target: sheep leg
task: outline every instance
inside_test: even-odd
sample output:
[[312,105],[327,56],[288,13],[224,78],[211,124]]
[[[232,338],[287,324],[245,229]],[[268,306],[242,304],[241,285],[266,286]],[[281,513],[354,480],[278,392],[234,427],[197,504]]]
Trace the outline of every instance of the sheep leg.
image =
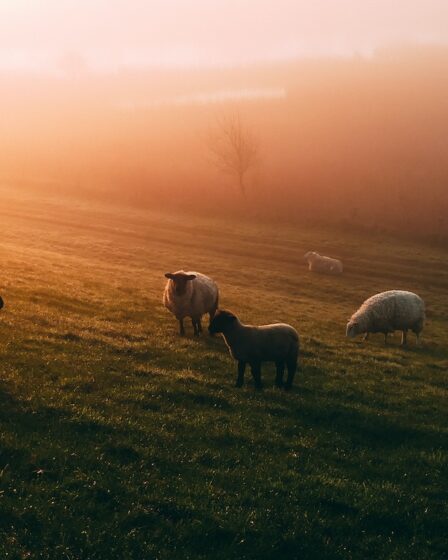
[[282,387],[283,385],[283,379],[285,364],[283,361],[280,361],[276,362],[276,374],[275,383],[276,387]]
[[[210,319],[208,326],[210,326],[216,313],[216,307],[213,309],[212,309],[208,315]],[[209,331],[210,335],[211,336],[215,336],[214,334]]]
[[198,320],[192,318],[192,323],[194,332],[194,336],[199,336]]
[[403,330],[402,333],[401,345],[404,346],[407,344],[407,330]]
[[213,319],[216,313],[218,307],[218,303],[216,300],[216,303],[214,307],[210,310],[209,314],[210,324]]
[[238,387],[242,387],[244,382],[244,377],[246,366],[246,362],[242,361],[238,361],[238,373],[236,382],[235,386]]
[[253,378],[254,378],[255,386],[258,390],[262,388],[261,375],[261,363],[259,362],[254,362],[250,364],[251,366],[251,370]]
[[199,334],[200,333],[204,332],[203,331],[201,320],[201,319],[200,317],[197,321],[197,326]]
[[371,333],[367,332],[366,332],[363,338],[364,341],[367,341],[369,338],[369,334]]
[[185,331],[183,321],[183,319],[179,319],[179,323],[180,335],[183,336],[185,335]]
[[384,334],[385,339],[384,337],[384,344],[387,345],[388,334],[390,333],[386,332]]
[[292,387],[293,382],[294,378],[297,368],[297,359],[295,359],[287,363],[288,374],[287,379],[285,386],[285,390],[290,390]]

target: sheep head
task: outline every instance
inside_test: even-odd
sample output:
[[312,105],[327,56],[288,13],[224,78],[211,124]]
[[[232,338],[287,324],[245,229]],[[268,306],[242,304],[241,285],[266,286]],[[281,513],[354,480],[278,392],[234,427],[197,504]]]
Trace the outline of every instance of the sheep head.
[[308,251],[304,256],[304,260],[310,262],[314,260],[318,255],[316,252],[312,251]]
[[362,333],[361,327],[360,326],[358,322],[354,321],[350,321],[347,323],[346,332],[346,336],[350,338],[353,338],[358,335]]
[[218,310],[216,313],[209,326],[209,334],[225,333],[232,329],[235,325],[238,319],[231,311],[225,310]]
[[188,274],[183,271],[179,271],[174,273],[166,273],[165,277],[171,281],[173,285],[175,294],[181,296],[185,294],[188,282],[194,280],[197,276],[194,274]]

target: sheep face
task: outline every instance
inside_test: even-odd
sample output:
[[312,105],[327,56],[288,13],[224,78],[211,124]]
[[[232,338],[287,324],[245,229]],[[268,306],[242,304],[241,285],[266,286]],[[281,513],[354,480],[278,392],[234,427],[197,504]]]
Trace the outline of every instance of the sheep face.
[[346,336],[350,338],[353,338],[358,335],[362,333],[359,323],[350,321],[347,325],[346,330]]
[[310,262],[314,260],[317,254],[316,252],[310,251],[304,255],[304,260]]
[[218,310],[211,322],[209,326],[209,332],[211,335],[219,333],[225,333],[232,329],[236,322],[237,318],[232,312],[225,310]]
[[176,273],[165,273],[165,277],[172,281],[174,286],[174,291],[177,296],[181,296],[185,294],[187,285],[188,282],[194,280],[197,276],[193,274],[187,274],[183,272],[178,272]]

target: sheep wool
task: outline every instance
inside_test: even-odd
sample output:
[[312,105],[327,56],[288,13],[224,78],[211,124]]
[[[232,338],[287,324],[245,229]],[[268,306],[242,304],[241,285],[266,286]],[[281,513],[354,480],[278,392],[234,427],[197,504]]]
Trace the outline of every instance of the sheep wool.
[[304,259],[308,262],[310,271],[326,274],[334,274],[332,275],[342,274],[343,270],[343,265],[340,260],[324,256],[322,256],[315,252],[309,251],[304,255]]
[[367,299],[352,316],[347,325],[346,335],[351,338],[359,334],[364,334],[367,340],[369,333],[383,333],[387,342],[387,335],[397,330],[402,330],[402,344],[406,344],[407,331],[411,330],[417,335],[417,344],[425,321],[425,306],[423,300],[416,294],[408,291],[392,290],[377,294]]
[[166,308],[179,320],[180,334],[185,334],[183,320],[187,317],[191,317],[195,335],[198,335],[202,330],[201,318],[204,314],[209,313],[211,321],[215,313],[218,306],[219,298],[219,292],[217,284],[210,278],[203,274],[196,272],[185,272],[182,270],[177,272],[164,274],[168,280],[165,287],[163,295],[163,302]]

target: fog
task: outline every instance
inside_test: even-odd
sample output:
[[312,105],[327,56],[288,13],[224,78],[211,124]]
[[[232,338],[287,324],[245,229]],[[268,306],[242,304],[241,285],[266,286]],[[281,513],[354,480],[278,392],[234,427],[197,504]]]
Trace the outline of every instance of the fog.
[[52,72],[61,71],[60,62],[75,52],[86,66],[95,71],[109,71],[127,67],[207,65],[240,65],[257,61],[280,60],[309,56],[347,56],[372,53],[377,48],[392,44],[447,43],[448,5],[446,0],[345,0],[47,0],[0,0],[0,67]]
[[[397,231],[441,235],[448,230],[448,165],[446,155],[448,122],[448,49],[440,46],[386,49],[369,58],[319,59],[222,69],[125,71],[108,74],[76,73],[69,78],[3,73],[1,80],[2,133],[0,141],[1,180],[20,185],[31,185],[140,204],[203,212],[230,212],[280,219],[354,224]],[[248,173],[247,199],[241,198],[232,177],[219,172],[210,162],[210,132],[223,115],[238,113],[259,144],[258,165]]]
[[[448,235],[448,165],[445,153],[448,139],[448,89],[447,2],[436,0],[401,2],[343,0],[331,2],[204,0],[151,1],[93,0],[87,4],[68,0],[0,1],[0,182],[22,188],[73,194],[119,203],[200,213],[245,216],[252,219],[334,224],[445,239]],[[258,147],[257,160],[245,176],[245,197],[239,190],[236,178],[213,165],[211,139],[218,133],[218,122],[237,114]]]

